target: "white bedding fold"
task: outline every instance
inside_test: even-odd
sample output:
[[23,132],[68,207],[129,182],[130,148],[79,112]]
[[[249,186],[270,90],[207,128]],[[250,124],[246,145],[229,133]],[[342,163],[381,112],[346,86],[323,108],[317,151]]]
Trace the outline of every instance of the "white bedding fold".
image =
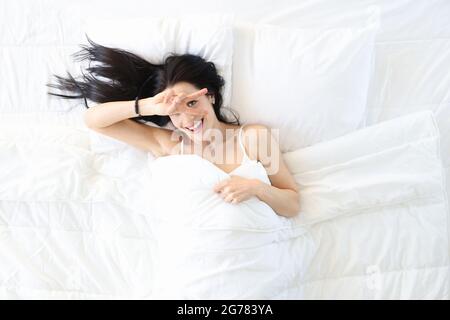
[[[155,287],[166,289],[161,294],[172,294],[174,289],[191,288],[189,297],[216,297],[234,294],[242,298],[264,297],[273,298],[445,298],[449,291],[448,211],[439,152],[439,137],[431,113],[422,113],[400,118],[358,131],[335,140],[286,154],[285,158],[301,188],[302,212],[283,227],[297,227],[300,233],[274,233],[261,235],[243,230],[200,230],[197,235],[188,227],[167,223],[159,229],[153,220],[152,194],[145,192],[152,185],[147,170],[147,154],[125,150],[121,153],[96,154],[91,151],[87,131],[75,125],[67,126],[45,121],[31,125],[27,131],[21,131],[13,117],[0,120],[0,294],[4,298],[155,298]],[[168,256],[158,261],[157,239],[161,240],[166,239]],[[177,264],[155,264],[176,259]],[[210,224],[221,225],[212,215]],[[186,261],[182,273],[176,266]],[[162,267],[167,277],[157,277]]]

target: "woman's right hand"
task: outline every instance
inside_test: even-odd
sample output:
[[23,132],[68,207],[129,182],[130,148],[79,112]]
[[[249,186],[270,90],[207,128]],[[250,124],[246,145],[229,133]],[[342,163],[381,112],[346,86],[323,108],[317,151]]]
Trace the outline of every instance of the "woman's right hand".
[[143,115],[155,115],[168,116],[179,113],[185,113],[197,115],[203,113],[193,108],[188,107],[185,102],[188,100],[196,99],[203,95],[207,94],[208,90],[204,88],[193,93],[188,95],[184,93],[176,95],[172,89],[167,89],[163,91],[152,97],[146,98],[139,101],[140,106],[142,105],[140,112]]

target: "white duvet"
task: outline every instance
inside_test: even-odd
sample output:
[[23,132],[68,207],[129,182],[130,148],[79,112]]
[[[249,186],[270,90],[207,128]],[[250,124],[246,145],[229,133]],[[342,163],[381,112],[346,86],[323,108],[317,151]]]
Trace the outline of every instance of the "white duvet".
[[[290,219],[277,215],[269,205],[254,196],[247,200],[237,204],[227,203],[213,191],[214,185],[230,176],[196,155],[175,155],[150,161],[152,187],[149,192],[152,197],[152,210],[147,215],[153,226],[157,247],[155,262],[157,266],[155,284],[152,297],[160,299],[261,299],[302,297],[299,287],[291,290],[292,284],[300,281],[303,267],[312,256],[314,244],[311,238],[307,236],[307,230],[301,227],[294,227]],[[263,181],[270,184],[264,169],[260,164],[252,163],[239,167],[233,174]]]
[[[448,213],[442,168],[439,156],[439,135],[431,112],[422,112],[384,122],[327,142],[285,154],[285,158],[300,187],[302,209],[298,217],[287,221],[274,216],[275,230],[281,226],[286,229],[261,234],[251,230],[238,230],[239,223],[254,223],[253,228],[268,226],[251,214],[234,220],[226,232],[210,230],[206,232],[185,228],[181,231],[176,219],[156,224],[152,201],[152,183],[147,154],[129,149],[116,153],[97,154],[91,151],[88,131],[80,124],[66,119],[44,117],[4,116],[0,122],[0,274],[0,298],[154,298],[165,296],[196,298],[297,298],[410,299],[448,298],[450,279]],[[158,248],[163,235],[168,238],[165,257]],[[210,215],[208,224],[220,226],[223,222]],[[18,122],[27,124],[28,131],[19,131]]]

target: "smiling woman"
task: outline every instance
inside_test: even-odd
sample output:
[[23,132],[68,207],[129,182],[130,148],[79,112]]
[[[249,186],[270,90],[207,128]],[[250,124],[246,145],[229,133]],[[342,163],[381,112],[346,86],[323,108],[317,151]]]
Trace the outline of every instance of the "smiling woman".
[[[111,48],[98,44],[87,37],[89,45],[81,45],[82,49],[73,55],[76,61],[88,61],[87,74],[82,73],[81,79],[77,80],[69,72],[66,77],[55,75],[56,83],[47,83],[48,87],[68,92],[70,94],[63,93],[48,92],[48,94],[68,99],[84,99],[86,108],[89,108],[87,100],[100,103],[131,100],[152,97],[166,89],[180,82],[186,82],[193,85],[198,89],[207,88],[208,92],[212,98],[214,111],[219,121],[232,124],[240,124],[234,111],[230,110],[235,119],[231,121],[221,113],[221,109],[223,100],[221,91],[224,85],[224,81],[217,71],[214,63],[205,61],[202,57],[189,54],[178,55],[174,54],[168,56],[162,64],[154,64],[133,53],[117,48]],[[153,122],[159,126],[165,126],[171,119],[166,115],[148,115],[136,116],[131,119],[138,122],[142,120]]]
[[[151,219],[156,218],[152,228],[158,243],[155,253],[155,281],[152,293],[154,298],[265,298],[286,295],[286,274],[295,274],[295,264],[286,264],[280,270],[279,261],[285,258],[289,242],[281,240],[296,236],[295,232],[289,231],[290,219],[299,212],[299,197],[297,185],[282,158],[276,139],[272,139],[272,129],[261,124],[236,124],[225,121],[221,114],[221,89],[223,82],[213,64],[196,55],[169,56],[161,67],[147,64],[149,75],[140,77],[143,85],[135,81],[134,91],[122,101],[103,102],[88,109],[85,114],[86,125],[93,130],[128,143],[144,151],[152,152],[157,158],[150,163],[151,185],[149,192],[152,202]],[[110,75],[122,81],[128,77],[120,74],[136,76],[138,68],[130,64],[131,59],[145,65],[137,56],[123,59],[134,72],[122,70],[123,65],[118,64],[126,53],[98,46],[98,51],[89,49],[95,59],[109,62],[109,66],[90,70],[100,75]],[[106,93],[110,91],[109,84],[101,82],[93,77],[85,76],[84,82],[60,78],[60,88],[72,90],[84,97],[107,99]],[[172,131],[132,121],[139,118],[171,121],[176,129]],[[142,89],[148,97],[135,100],[135,95]],[[205,150],[222,153],[222,157],[211,157]],[[249,275],[245,269],[250,265],[259,270]],[[181,141],[175,137],[181,135]],[[268,281],[259,281],[262,277]]]
[[[161,158],[179,154],[181,149],[184,155],[195,154],[204,162],[197,162],[195,169],[201,174],[207,172],[199,167],[209,161],[229,178],[222,181],[218,181],[209,187],[213,196],[233,204],[246,201],[252,197],[264,202],[280,215],[293,216],[299,211],[299,200],[298,189],[294,180],[281,158],[280,150],[268,127],[256,124],[250,124],[244,129],[235,115],[235,122],[228,121],[222,114],[222,99],[221,90],[225,82],[217,71],[214,63],[206,61],[200,56],[185,54],[168,56],[162,65],[155,65],[129,52],[123,50],[101,46],[88,38],[91,46],[86,46],[76,55],[80,60],[87,59],[97,64],[88,68],[89,74],[83,74],[82,80],[76,80],[69,74],[68,78],[57,77],[57,84],[47,84],[51,87],[72,92],[76,95],[49,93],[60,97],[72,99],[84,98],[87,107],[87,99],[100,103],[86,110],[84,119],[87,126],[97,132],[125,142]],[[160,126],[170,122],[176,127],[175,131],[139,123],[140,119],[152,122]],[[208,150],[225,155],[220,159],[209,156],[203,151]],[[167,177],[174,168],[168,165],[165,169]],[[185,167],[188,162],[175,164]],[[255,164],[259,170],[251,168]],[[181,179],[179,174],[176,178]]]

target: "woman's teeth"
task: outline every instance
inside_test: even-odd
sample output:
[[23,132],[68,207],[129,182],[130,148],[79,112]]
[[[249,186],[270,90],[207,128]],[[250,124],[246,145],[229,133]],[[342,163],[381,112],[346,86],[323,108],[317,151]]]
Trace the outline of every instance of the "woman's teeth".
[[190,127],[186,127],[186,129],[190,130],[192,132],[197,132],[201,130],[203,126],[203,119],[196,121],[195,122],[194,126]]

